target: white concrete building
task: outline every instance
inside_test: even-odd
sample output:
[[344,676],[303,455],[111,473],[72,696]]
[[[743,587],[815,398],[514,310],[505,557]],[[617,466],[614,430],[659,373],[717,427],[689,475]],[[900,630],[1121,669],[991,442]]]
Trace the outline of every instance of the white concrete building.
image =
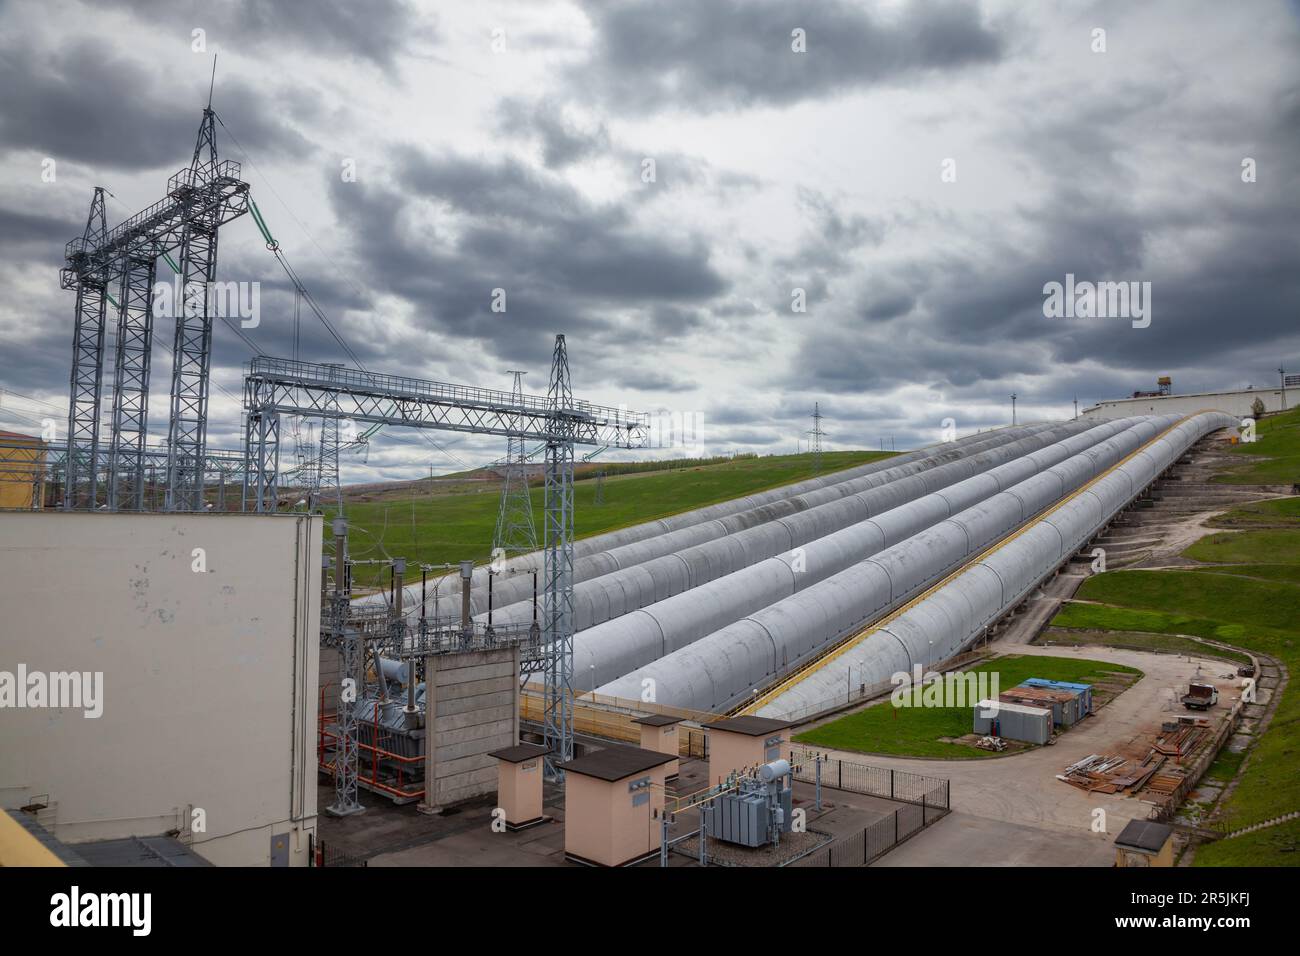
[[0,512],[0,806],[43,806],[36,819],[64,843],[179,832],[179,839],[213,863],[235,865],[306,865],[317,812],[316,730],[321,564],[321,518],[306,515],[41,513]]
[[1222,411],[1240,419],[1252,415],[1253,403],[1257,398],[1263,402],[1266,414],[1293,408],[1300,402],[1300,389],[1287,388],[1284,406],[1282,388],[1255,388],[1232,391],[1222,391],[1108,400],[1081,411],[1082,418],[1110,419],[1149,414],[1164,415],[1170,414],[1187,415],[1202,411]]

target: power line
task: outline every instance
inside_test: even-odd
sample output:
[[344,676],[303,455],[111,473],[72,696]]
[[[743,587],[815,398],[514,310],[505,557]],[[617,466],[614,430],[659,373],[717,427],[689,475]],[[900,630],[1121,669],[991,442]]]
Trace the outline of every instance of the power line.
[[[348,343],[329,321],[279,247],[266,232],[267,244],[295,288],[296,295],[305,301],[331,336],[359,370],[368,372],[369,370]],[[338,265],[316,240],[314,236],[294,213],[267,177],[250,157],[247,151],[219,115],[214,113],[216,120],[229,135],[234,145],[306,237],[330,264],[338,275],[346,280],[358,295],[364,298],[366,294]],[[470,468],[470,464],[449,451],[426,432],[421,431],[422,438],[454,463],[464,468]],[[298,324],[295,316],[294,342],[296,351],[298,341]],[[260,220],[260,212],[254,218]]]

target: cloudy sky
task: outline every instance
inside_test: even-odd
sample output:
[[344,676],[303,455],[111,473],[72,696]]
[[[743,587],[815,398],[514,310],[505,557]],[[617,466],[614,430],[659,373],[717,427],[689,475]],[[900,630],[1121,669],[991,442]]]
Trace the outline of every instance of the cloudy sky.
[[[109,227],[163,197],[167,176],[189,163],[216,53],[215,105],[221,154],[237,161],[286,256],[367,369],[508,389],[507,369],[526,369],[528,389],[544,391],[554,334],[566,333],[577,395],[699,422],[703,451],[794,452],[819,401],[830,448],[874,448],[887,435],[901,448],[935,439],[945,417],[962,432],[1008,421],[1013,390],[1023,418],[1064,418],[1080,405],[1133,392],[1170,373],[1178,392],[1276,383],[1278,363],[1300,364],[1300,2],[885,2],[746,0],[404,3],[399,0],[229,0],[101,3],[0,1],[0,427],[29,431],[66,414],[74,295],[57,287],[65,242],[81,232],[94,185],[110,189]],[[266,353],[289,356],[295,344],[293,290],[247,216],[222,230],[219,279],[260,283],[260,325],[246,334]],[[345,462],[345,480],[406,477],[491,461],[503,442],[405,430],[378,435],[366,463]],[[1045,317],[1043,286],[1069,273],[1084,281],[1151,282],[1151,320]],[[244,342],[216,326],[210,445],[237,448]],[[172,321],[158,319],[151,437],[164,438]],[[297,342],[305,359],[340,361],[341,349],[304,309]],[[493,311],[493,289],[505,289],[505,312]]]

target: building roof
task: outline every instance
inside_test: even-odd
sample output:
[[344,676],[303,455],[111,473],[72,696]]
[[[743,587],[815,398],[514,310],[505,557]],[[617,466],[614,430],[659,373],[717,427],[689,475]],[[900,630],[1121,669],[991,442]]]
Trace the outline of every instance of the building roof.
[[562,771],[614,782],[678,759],[676,754],[667,754],[632,746],[614,745],[559,765]]
[[540,745],[524,743],[490,752],[488,755],[510,763],[520,763],[534,758],[543,756],[549,752],[548,748]]
[[653,714],[646,716],[633,719],[633,723],[654,727],[661,727],[680,723],[684,718],[661,714]]
[[76,844],[75,850],[91,866],[162,868],[191,867],[208,867],[212,864],[175,838],[165,836],[131,837]]
[[1051,718],[1051,710],[1042,708],[1002,701],[994,701],[985,699],[977,703],[974,707],[980,711],[987,711],[991,710],[1003,712],[1017,713],[1040,717],[1045,715]]
[[1024,685],[1053,687],[1074,690],[1088,690],[1092,688],[1091,684],[1078,683],[1063,681],[1040,678],[1030,678],[1021,683]]
[[710,730],[719,730],[753,736],[763,736],[791,727],[791,722],[775,719],[752,716],[742,716],[712,722],[704,726]]
[[1158,852],[1172,835],[1173,829],[1170,825],[1149,821],[1132,819],[1114,840],[1115,845],[1139,849],[1151,852]]
[[1003,692],[999,696],[1001,700],[1016,699],[1027,701],[1067,702],[1075,700],[1079,697],[1079,692],[1063,689],[1021,685]]

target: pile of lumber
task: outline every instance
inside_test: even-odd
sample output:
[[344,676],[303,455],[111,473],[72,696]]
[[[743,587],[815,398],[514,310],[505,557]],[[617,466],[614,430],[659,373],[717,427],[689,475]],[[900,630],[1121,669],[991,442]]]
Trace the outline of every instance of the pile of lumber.
[[[1136,793],[1145,788],[1155,789],[1153,781],[1160,780],[1162,788],[1168,778],[1176,777],[1180,783],[1183,773],[1175,768],[1163,770],[1167,756],[1158,752],[1153,748],[1142,761],[1132,760],[1121,755],[1091,755],[1066,768],[1056,778],[1088,792],[1113,794],[1127,792]],[[1168,790],[1158,789],[1158,793],[1170,793],[1177,787],[1176,783]]]

